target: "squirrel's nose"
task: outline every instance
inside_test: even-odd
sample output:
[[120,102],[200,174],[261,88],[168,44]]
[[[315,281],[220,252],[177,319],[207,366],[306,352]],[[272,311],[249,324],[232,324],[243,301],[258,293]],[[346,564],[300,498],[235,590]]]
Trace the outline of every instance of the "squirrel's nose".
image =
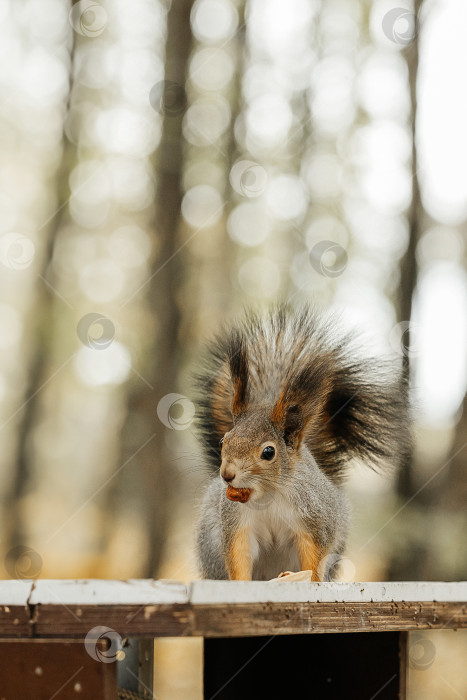
[[236,476],[235,472],[227,470],[225,470],[222,475],[222,476],[224,480],[225,481],[229,483],[234,480],[235,476]]

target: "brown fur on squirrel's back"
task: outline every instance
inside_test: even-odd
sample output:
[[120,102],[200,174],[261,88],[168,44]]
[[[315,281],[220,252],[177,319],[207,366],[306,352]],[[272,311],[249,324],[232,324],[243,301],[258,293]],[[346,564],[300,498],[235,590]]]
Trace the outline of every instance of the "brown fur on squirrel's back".
[[261,406],[274,418],[285,406],[295,408],[305,418],[304,441],[321,469],[334,481],[340,480],[350,459],[357,456],[374,468],[387,459],[396,464],[406,456],[410,444],[407,387],[398,361],[364,358],[353,334],[341,333],[335,316],[324,316],[309,307],[294,310],[283,304],[264,315],[247,312],[243,320],[230,328],[224,328],[208,346],[203,368],[196,378],[198,393],[197,425],[210,465],[217,470],[221,461],[219,440],[232,428],[235,414],[254,406]]

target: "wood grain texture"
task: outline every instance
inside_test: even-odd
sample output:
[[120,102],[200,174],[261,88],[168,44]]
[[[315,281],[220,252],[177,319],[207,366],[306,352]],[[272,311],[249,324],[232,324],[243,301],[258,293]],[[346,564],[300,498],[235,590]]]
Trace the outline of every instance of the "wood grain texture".
[[99,663],[88,654],[82,641],[29,641],[17,640],[12,642],[3,640],[0,644],[0,697],[4,700],[14,700],[30,698],[37,700],[75,700],[80,697],[95,698],[102,700],[114,700],[117,696],[116,663]]
[[21,606],[11,606],[5,605],[0,607],[0,637],[14,637],[23,638],[33,636],[33,626],[31,620],[30,610],[27,605]]
[[202,605],[194,606],[194,622],[193,635],[206,637],[279,635],[296,634],[361,632],[380,631],[405,631],[425,629],[458,629],[467,627],[467,603],[405,603],[401,602],[385,603],[262,603],[215,606],[211,605]]
[[0,637],[12,637],[25,638],[33,635],[33,630],[31,619],[31,612],[28,604],[34,581],[16,580],[0,581]]
[[59,636],[68,638],[85,637],[89,630],[96,626],[107,626],[122,636],[149,638],[172,636],[176,637],[190,635],[192,628],[192,611],[190,605],[100,605],[69,606],[55,605],[38,605],[34,607],[33,633],[35,637],[51,637]]
[[[467,584],[363,583],[355,584],[309,583],[197,581],[189,586],[165,582],[133,581],[130,586],[124,582],[102,581],[96,582],[38,581],[27,598],[15,598],[11,590],[7,594],[0,584],[0,638],[84,638],[91,628],[100,625],[109,627],[122,636],[146,638],[172,636],[202,636],[209,637],[380,631],[405,631],[425,629],[454,629],[467,628]],[[446,599],[429,600],[430,596],[444,593]],[[409,600],[418,592],[423,600]],[[391,600],[391,593],[398,593],[398,599]],[[24,604],[7,604],[6,600]]]

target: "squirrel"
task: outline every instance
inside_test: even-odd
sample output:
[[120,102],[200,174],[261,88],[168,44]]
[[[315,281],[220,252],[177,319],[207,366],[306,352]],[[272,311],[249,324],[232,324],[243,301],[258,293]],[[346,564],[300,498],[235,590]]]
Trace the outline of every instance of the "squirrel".
[[208,346],[201,370],[195,376],[198,398],[196,423],[213,475],[203,497],[196,538],[196,551],[201,576],[209,579],[266,580],[277,576],[280,571],[312,570],[311,581],[335,580],[346,543],[350,520],[350,504],[342,488],[351,458],[360,458],[376,471],[390,461],[399,464],[410,452],[410,438],[407,378],[395,360],[363,357],[354,332],[341,332],[335,314],[324,315],[308,305],[296,310],[282,303],[263,316],[247,309],[244,319],[233,328],[224,328]]

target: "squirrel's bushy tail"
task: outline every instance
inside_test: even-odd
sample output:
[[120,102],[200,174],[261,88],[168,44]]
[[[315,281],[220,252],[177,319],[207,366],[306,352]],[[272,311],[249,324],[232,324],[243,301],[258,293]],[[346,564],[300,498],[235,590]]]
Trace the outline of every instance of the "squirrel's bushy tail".
[[224,328],[208,346],[203,366],[196,379],[198,397],[197,424],[209,463],[217,470],[221,461],[219,439],[232,428],[236,411],[247,411],[249,406],[264,406],[273,421],[301,421],[302,437],[320,468],[334,481],[341,479],[350,460],[357,457],[375,469],[384,463],[396,464],[407,456],[410,446],[409,412],[407,381],[403,378],[401,364],[396,359],[366,358],[353,333],[341,333],[336,316],[324,316],[308,306],[295,311],[282,303],[264,316],[250,312],[233,328]]

